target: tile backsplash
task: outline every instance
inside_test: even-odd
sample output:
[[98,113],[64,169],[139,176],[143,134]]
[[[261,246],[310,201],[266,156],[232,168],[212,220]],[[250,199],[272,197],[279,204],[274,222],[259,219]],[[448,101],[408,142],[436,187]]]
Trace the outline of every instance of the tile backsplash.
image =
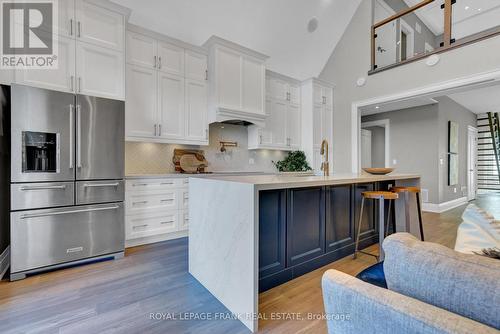
[[[203,150],[209,163],[208,171],[242,171],[277,172],[271,161],[277,161],[283,159],[287,153],[282,151],[270,150],[248,150],[248,142],[247,127],[236,125],[215,123],[210,125],[210,146],[192,146],[168,144],[163,144],[132,142],[126,142],[125,148],[126,148],[125,156],[126,164],[125,168],[126,174],[153,174],[172,173],[176,171],[172,162],[173,153],[175,148]],[[220,152],[220,141],[231,141],[239,143],[237,147],[228,147],[225,153]]]

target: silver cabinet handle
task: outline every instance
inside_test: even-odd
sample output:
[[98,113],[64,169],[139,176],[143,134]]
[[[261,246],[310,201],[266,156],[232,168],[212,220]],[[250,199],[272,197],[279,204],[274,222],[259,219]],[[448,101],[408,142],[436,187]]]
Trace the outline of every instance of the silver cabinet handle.
[[175,183],[173,182],[164,182],[160,183],[160,185],[172,185]]
[[149,185],[144,183],[138,184],[137,183],[132,185],[133,187],[142,186],[147,186]]
[[72,74],[70,77],[70,91],[73,92],[74,90],[74,77]]
[[154,124],[154,136],[157,136],[157,124]]
[[70,34],[68,35],[72,36],[73,34],[73,19],[70,19]]
[[159,201],[162,203],[167,202],[172,202],[175,200],[173,199],[164,199]]
[[77,168],[81,168],[82,167],[81,158],[81,106],[79,105],[76,106],[77,116]]
[[69,158],[69,169],[73,169],[74,167],[73,149],[74,147],[73,139],[74,135],[74,105],[70,103],[70,115],[69,113],[70,121],[70,128],[69,126],[70,132],[70,139]]
[[77,26],[78,24],[78,36],[80,39],[81,35],[81,23],[79,20]]
[[158,59],[158,69],[161,69],[162,67],[162,59],[160,56]]
[[133,226],[133,229],[145,228],[149,225],[148,224],[145,224],[141,225]]
[[174,221],[172,220],[170,221],[168,221],[160,222],[161,225],[172,223],[174,223]]
[[161,138],[162,132],[162,125],[160,124],[159,123],[158,128],[159,135]]
[[156,68],[157,66],[157,56],[154,56],[154,63],[153,67]]
[[149,202],[147,201],[139,201],[131,203],[134,205],[142,204],[146,204]]
[[66,185],[61,185],[59,186],[24,186],[19,189],[22,191],[27,191],[44,190],[62,190],[66,189]]
[[209,138],[209,130],[207,129],[205,129],[205,136],[208,141]]
[[91,188],[108,187],[118,187],[119,185],[118,181],[117,183],[98,184],[84,184],[84,187],[87,188]]
[[205,80],[208,81],[208,70],[206,70],[205,73]]
[[75,210],[64,211],[58,212],[52,212],[36,214],[26,214],[20,217],[22,219],[26,219],[43,217],[56,216],[70,214],[83,213],[100,211],[115,210],[121,207],[117,206],[110,206],[112,207],[93,208],[89,209]]
[[260,144],[262,144],[263,140],[263,136],[261,135],[259,136]]
[[78,92],[81,92],[81,77],[78,77]]

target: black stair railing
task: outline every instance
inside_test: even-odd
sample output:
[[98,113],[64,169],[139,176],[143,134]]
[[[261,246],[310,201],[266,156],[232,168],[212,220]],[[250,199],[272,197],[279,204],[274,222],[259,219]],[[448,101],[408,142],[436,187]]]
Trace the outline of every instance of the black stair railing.
[[500,150],[500,121],[499,114],[497,113],[488,112],[488,119],[491,136],[496,166],[497,171],[497,175],[500,183],[500,165],[499,161],[500,157],[499,158]]

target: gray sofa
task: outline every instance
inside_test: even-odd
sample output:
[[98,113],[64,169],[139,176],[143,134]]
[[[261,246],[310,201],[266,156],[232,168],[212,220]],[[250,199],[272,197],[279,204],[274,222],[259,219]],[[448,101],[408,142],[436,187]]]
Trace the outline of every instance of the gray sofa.
[[329,334],[364,333],[468,333],[480,334],[487,333],[500,333],[500,261],[476,255],[462,254],[440,245],[420,241],[408,233],[399,233],[387,237],[383,245],[386,254],[384,269],[388,289],[380,288],[338,271],[329,269],[324,275],[322,280],[323,296]]

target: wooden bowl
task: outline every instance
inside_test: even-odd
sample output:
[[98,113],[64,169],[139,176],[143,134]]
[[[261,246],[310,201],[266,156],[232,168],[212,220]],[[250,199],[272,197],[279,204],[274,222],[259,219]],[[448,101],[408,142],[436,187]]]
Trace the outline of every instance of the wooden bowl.
[[390,173],[394,171],[396,169],[394,168],[362,168],[364,171],[370,174],[377,175],[385,175]]

